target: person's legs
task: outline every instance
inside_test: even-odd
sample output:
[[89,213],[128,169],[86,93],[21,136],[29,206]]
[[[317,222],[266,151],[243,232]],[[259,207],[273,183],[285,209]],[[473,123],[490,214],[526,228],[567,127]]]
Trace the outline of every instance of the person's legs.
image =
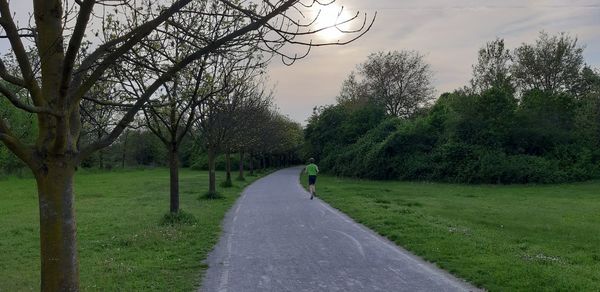
[[308,177],[309,181],[309,190],[311,194],[311,195],[310,199],[312,200],[315,194],[315,188],[316,176],[311,175]]

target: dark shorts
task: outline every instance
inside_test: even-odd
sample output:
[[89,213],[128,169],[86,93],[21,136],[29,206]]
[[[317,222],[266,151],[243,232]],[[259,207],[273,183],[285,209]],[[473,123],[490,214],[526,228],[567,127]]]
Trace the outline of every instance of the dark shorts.
[[308,177],[308,181],[309,185],[314,185],[316,182],[317,176],[315,175],[309,175]]

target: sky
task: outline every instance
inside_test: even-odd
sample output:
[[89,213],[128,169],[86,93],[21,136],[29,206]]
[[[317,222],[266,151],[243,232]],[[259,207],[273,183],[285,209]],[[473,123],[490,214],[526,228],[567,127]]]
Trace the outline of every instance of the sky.
[[[471,67],[477,57],[477,51],[487,42],[499,37],[505,39],[506,47],[513,49],[524,43],[533,43],[541,30],[551,33],[567,32],[579,38],[579,43],[586,46],[584,53],[586,62],[593,67],[600,68],[600,0],[336,0],[335,5],[344,7],[343,11],[349,15],[359,11],[371,17],[377,13],[377,17],[371,30],[361,38],[349,45],[314,48],[307,57],[288,67],[276,58],[269,66],[270,85],[275,87],[275,102],[281,111],[295,121],[305,124],[314,107],[334,103],[343,81],[357,65],[365,61],[368,55],[377,51],[414,50],[423,54],[426,62],[430,64],[434,74],[433,82],[437,95],[466,85],[471,75]],[[31,11],[31,1],[13,0],[10,8],[21,18]],[[314,36],[316,41],[327,41],[328,34]],[[322,19],[326,24],[327,15],[332,15],[331,11],[323,10]],[[4,40],[0,45],[0,53],[8,49]],[[338,9],[333,9],[333,15],[337,14]],[[26,22],[27,18],[20,20]]]
[[426,62],[430,64],[434,74],[433,82],[437,95],[466,85],[471,76],[472,64],[477,60],[477,52],[485,43],[498,37],[505,39],[507,48],[513,49],[524,43],[533,43],[541,30],[550,33],[568,32],[579,39],[579,43],[585,45],[585,61],[593,67],[600,68],[600,0],[361,0],[336,0],[350,12],[360,11],[372,16],[377,11],[377,17],[371,30],[359,40],[344,46],[314,48],[309,56],[288,67],[277,60],[271,63],[268,69],[272,83],[276,88],[275,100],[280,110],[294,120],[304,124],[315,106],[333,104],[343,81],[357,65],[365,61],[369,54],[378,51],[415,50],[423,54]]

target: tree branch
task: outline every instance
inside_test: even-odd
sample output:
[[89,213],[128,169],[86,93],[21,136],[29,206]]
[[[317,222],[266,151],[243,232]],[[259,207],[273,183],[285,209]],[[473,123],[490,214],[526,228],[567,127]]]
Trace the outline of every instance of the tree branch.
[[158,78],[152,85],[148,87],[146,91],[135,104],[122,118],[112,132],[103,139],[84,148],[80,154],[79,160],[83,159],[95,151],[106,147],[116,140],[122,132],[133,119],[137,113],[160,86],[172,78],[178,72],[194,61],[199,59],[206,54],[214,51],[223,45],[251,31],[256,30],[262,26],[274,17],[282,13],[298,1],[296,0],[288,0],[259,20],[251,23],[219,39],[188,56],[182,59],[180,63],[176,64]]
[[[80,5],[80,10],[78,14],[77,21],[66,52],[64,60],[62,78],[60,88],[60,96],[66,98],[68,89],[72,78],[72,74],[76,58],[84,36],[96,0],[84,0]],[[63,99],[61,103],[66,102]]]
[[110,42],[97,49],[97,51],[90,55],[91,59],[84,60],[83,64],[91,66],[98,58],[102,56],[102,53],[107,51],[112,47],[120,42],[124,42],[123,44],[111,53],[106,56],[103,60],[83,83],[75,91],[73,95],[69,97],[69,101],[72,105],[78,103],[83,96],[95,83],[114,62],[114,61],[122,56],[153,31],[158,26],[180,10],[193,0],[179,0],[173,4],[154,19],[134,29],[116,41]]
[[34,104],[38,106],[44,106],[45,104],[35,77],[25,49],[23,43],[22,43],[17,29],[11,14],[7,0],[0,0],[0,24],[4,29],[10,42],[23,76],[25,82],[24,83],[31,93]]
[[26,87],[25,81],[20,78],[17,77],[10,74],[7,69],[3,61],[0,58],[0,78],[1,78],[6,81],[17,86],[24,88]]
[[28,147],[19,140],[10,130],[4,119],[0,117],[0,141],[2,141],[10,151],[23,161],[33,170],[38,170],[37,164],[33,157],[33,147]]
[[31,113],[41,113],[50,114],[55,116],[60,117],[64,116],[64,113],[61,113],[46,107],[33,106],[22,102],[17,96],[16,94],[1,84],[0,85],[0,94],[4,95],[14,106],[21,109]]

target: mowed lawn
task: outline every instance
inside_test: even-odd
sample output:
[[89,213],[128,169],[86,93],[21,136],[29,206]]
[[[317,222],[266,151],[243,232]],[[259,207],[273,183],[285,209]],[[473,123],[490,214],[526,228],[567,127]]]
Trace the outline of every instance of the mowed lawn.
[[[474,186],[428,183],[370,181],[331,177],[320,175],[317,182],[318,195],[334,207],[405,248],[476,285],[492,291],[600,291],[600,181],[560,185],[494,186],[490,185]],[[303,174],[302,181],[306,187],[306,178]]]
[[[169,209],[169,178],[168,169],[121,171],[98,173],[79,172],[76,176],[76,200],[81,288],[86,291],[195,291],[200,282],[202,273],[205,268],[202,261],[218,240],[221,220],[232,205],[246,183],[234,182],[235,188],[219,189],[225,198],[216,200],[198,200],[199,196],[207,192],[208,176],[206,172],[182,170],[180,174],[181,183],[180,187],[181,207],[185,212],[193,214],[198,221],[195,225],[161,226],[159,222]],[[38,204],[34,179],[9,178],[0,181],[0,291],[39,291],[40,276]],[[218,182],[224,178],[224,173],[218,173]]]

